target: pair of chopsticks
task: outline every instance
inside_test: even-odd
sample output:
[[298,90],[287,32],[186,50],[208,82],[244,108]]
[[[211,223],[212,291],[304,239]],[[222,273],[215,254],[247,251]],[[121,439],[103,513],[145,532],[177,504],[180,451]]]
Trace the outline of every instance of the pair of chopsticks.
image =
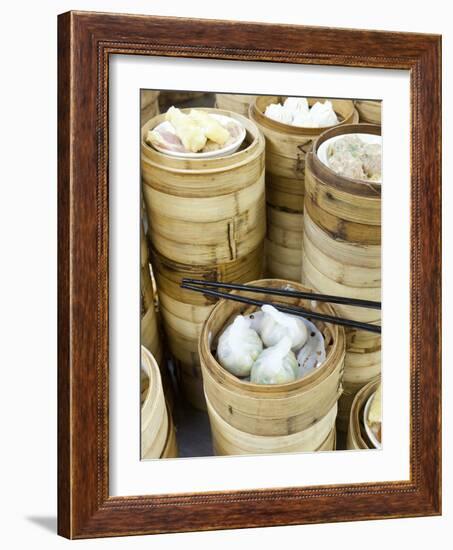
[[[261,306],[270,302],[250,298],[235,294],[214,290],[215,288],[231,290],[240,290],[254,293],[288,297],[340,304],[371,309],[381,309],[381,302],[356,299],[351,298],[290,290],[237,284],[233,283],[225,283],[214,281],[208,281],[186,278],[182,278],[181,288],[201,293],[208,296],[226,299],[251,305]],[[312,319],[380,334],[382,330],[380,326],[310,311],[303,308],[270,303],[277,309],[282,312],[298,316],[303,316]]]

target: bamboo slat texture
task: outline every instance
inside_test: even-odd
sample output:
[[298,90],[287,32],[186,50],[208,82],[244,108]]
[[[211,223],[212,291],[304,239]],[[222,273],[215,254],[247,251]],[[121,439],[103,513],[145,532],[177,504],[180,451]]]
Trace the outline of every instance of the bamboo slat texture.
[[[268,104],[283,103],[286,97],[282,96],[258,96],[250,108],[250,118],[256,122],[266,139],[266,197],[268,217],[266,248],[266,267],[268,276],[301,282],[304,198],[305,194],[305,156],[311,149],[313,141],[327,128],[309,128],[290,125],[271,119],[264,114]],[[332,100],[333,107],[339,119],[339,126],[358,121],[358,115],[351,100]],[[309,106],[313,105],[320,98],[308,98]]]
[[376,378],[369,382],[358,391],[354,398],[351,408],[348,428],[347,441],[347,449],[351,450],[356,449],[373,449],[374,447],[367,435],[363,423],[363,416],[364,408],[368,399],[376,390],[380,382],[380,376],[377,376]]
[[154,117],[159,114],[159,99],[160,91],[142,90],[140,96],[140,105],[141,109],[140,113],[141,127],[150,119]]
[[[351,124],[334,128],[323,133],[314,144],[313,151],[307,155],[305,183],[306,187],[305,202],[302,276],[305,285],[323,293],[377,301],[381,301],[381,184],[364,182],[339,176],[323,164],[317,156],[318,147],[325,141],[337,135],[360,133],[380,134],[380,126],[365,124]],[[344,392],[340,400],[337,426],[343,433],[347,431],[351,405],[356,392],[381,372],[381,335],[348,328],[346,332],[346,347],[345,368],[343,380]],[[380,311],[338,304],[337,309],[341,316],[369,323],[380,324]]]
[[[215,358],[217,342],[220,335],[238,314],[252,313],[257,307],[222,299],[216,304],[202,328],[199,347],[205,393],[208,401],[212,432],[217,450],[234,454],[252,453],[265,449],[269,452],[283,452],[282,449],[295,448],[314,451],[320,446],[333,428],[336,416],[338,398],[342,393],[341,379],[343,374],[345,341],[343,327],[316,322],[324,337],[327,355],[326,361],[306,376],[290,383],[277,385],[260,385],[241,380],[224,369]],[[259,297],[270,302],[301,306],[324,313],[334,314],[333,307],[324,303],[314,304],[310,301],[285,296],[279,297],[264,294]],[[285,280],[266,279],[249,283],[258,286],[283,288],[290,283]],[[301,284],[291,283],[295,290],[306,290]],[[242,291],[233,291],[242,295],[253,297],[253,293]]]
[[220,109],[231,111],[238,113],[246,117],[248,116],[250,104],[255,100],[256,96],[252,95],[230,94],[216,94],[216,107]]
[[141,457],[144,459],[159,458],[163,457],[168,458],[177,456],[177,447],[175,443],[174,426],[166,404],[159,367],[155,359],[148,349],[142,346],[141,357],[142,380],[141,435]]
[[143,192],[149,223],[149,232],[153,250],[152,261],[158,289],[160,309],[168,343],[177,367],[178,381],[188,401],[197,408],[206,409],[197,343],[202,325],[216,301],[179,288],[182,278],[187,277],[228,282],[245,282],[261,277],[263,266],[263,243],[265,232],[264,138],[254,123],[237,113],[215,109],[202,109],[210,113],[218,113],[230,116],[240,122],[246,130],[246,137],[242,147],[235,153],[221,158],[203,159],[181,159],[159,153],[145,142],[147,132],[163,120],[163,114],[147,122],[142,130],[142,170]]
[[381,115],[382,103],[381,101],[367,100],[355,100],[355,106],[359,114],[359,122],[375,124],[381,124]]

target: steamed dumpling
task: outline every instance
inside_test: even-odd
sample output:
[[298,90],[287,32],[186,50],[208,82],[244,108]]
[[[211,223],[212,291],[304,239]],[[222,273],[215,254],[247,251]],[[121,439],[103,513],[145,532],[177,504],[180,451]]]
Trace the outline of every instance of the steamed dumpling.
[[382,152],[380,143],[367,143],[361,139],[358,135],[346,135],[337,139],[328,146],[327,153],[327,158],[328,166],[339,175],[361,180],[370,181],[381,181],[382,176],[381,169]]
[[326,359],[326,353],[324,337],[316,325],[307,319],[301,318],[307,329],[308,339],[297,354],[297,359],[299,366],[299,379],[324,363]]
[[284,102],[283,106],[286,109],[293,112],[293,113],[297,112],[302,113],[308,113],[309,107],[307,99],[303,97],[288,97]]
[[257,384],[283,384],[293,381],[297,378],[298,370],[298,365],[297,360],[294,354],[291,350],[291,340],[288,336],[284,336],[276,345],[263,350],[253,365],[251,371],[250,382]]
[[250,322],[241,315],[235,318],[233,323],[227,327],[218,340],[217,355],[220,364],[231,373],[240,377],[245,377],[249,375],[253,364],[259,355],[263,348],[262,342],[256,331],[250,328]]
[[330,101],[326,100],[325,103],[317,102],[311,107],[310,112],[310,118],[312,122],[315,127],[323,127],[332,126],[338,123],[338,119],[336,114]]
[[172,106],[166,113],[166,118],[172,125],[175,129],[177,135],[182,142],[186,151],[195,152],[199,152],[206,144],[207,138],[203,129],[198,123],[187,115],[183,113],[178,109]]
[[307,340],[307,329],[302,320],[292,315],[282,313],[272,306],[266,304],[261,308],[264,313],[264,317],[261,325],[260,336],[265,346],[273,346],[279,342],[284,336],[289,336],[291,344],[291,349],[295,350],[301,348]]
[[222,146],[230,139],[230,134],[227,129],[222,126],[217,120],[204,111],[192,109],[189,115],[189,117],[197,123],[203,130],[208,139]]
[[293,114],[290,110],[285,108],[282,104],[271,104],[266,107],[265,116],[274,120],[287,124],[292,124]]
[[380,144],[374,143],[368,143],[363,146],[362,160],[363,164],[363,169],[369,179],[373,180],[380,181],[382,176],[381,172],[382,154],[382,149]]

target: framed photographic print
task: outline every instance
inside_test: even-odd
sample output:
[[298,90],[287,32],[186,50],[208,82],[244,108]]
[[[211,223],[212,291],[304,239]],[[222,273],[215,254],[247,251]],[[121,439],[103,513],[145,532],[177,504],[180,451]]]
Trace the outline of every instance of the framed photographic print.
[[79,538],[434,515],[441,514],[440,239],[440,177],[441,133],[440,37],[432,35],[77,12],[59,16],[59,397],[59,534]]

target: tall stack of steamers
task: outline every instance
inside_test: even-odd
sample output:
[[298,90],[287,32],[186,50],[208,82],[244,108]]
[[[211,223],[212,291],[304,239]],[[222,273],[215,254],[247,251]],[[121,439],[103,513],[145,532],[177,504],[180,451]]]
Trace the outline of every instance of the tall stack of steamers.
[[[265,233],[264,139],[254,123],[241,115],[215,109],[207,112],[224,113],[236,119],[246,130],[246,137],[241,150],[223,157],[203,159],[174,157],[160,153],[142,140],[142,170],[143,192],[149,223],[149,233],[152,250],[151,260],[156,278],[161,312],[168,343],[176,365],[179,384],[188,401],[200,410],[206,408],[198,349],[198,340],[203,323],[211,311],[215,301],[202,295],[196,295],[179,287],[183,277],[230,282],[245,282],[259,278],[262,274],[263,248]],[[143,127],[143,136],[165,119],[163,114],[149,120]]]
[[[381,298],[381,184],[356,180],[338,175],[322,163],[317,153],[322,143],[334,136],[361,133],[380,135],[380,107],[379,102],[338,100],[331,101],[339,123],[327,128],[293,126],[265,117],[266,106],[286,98],[266,96],[218,96],[215,104],[228,110],[202,108],[206,112],[225,114],[239,121],[246,130],[246,139],[238,152],[218,158],[179,158],[159,152],[145,141],[146,134],[164,120],[165,114],[153,116],[143,122],[141,159],[142,187],[147,216],[151,263],[156,283],[160,314],[169,350],[176,368],[178,385],[190,403],[201,410],[208,406],[216,454],[240,454],[244,452],[280,452],[303,448],[309,438],[314,450],[334,448],[335,435],[332,431],[332,415],[336,416],[336,429],[347,433],[353,399],[362,388],[378,379],[381,369],[381,335],[354,329],[323,328],[329,339],[328,367],[311,383],[318,393],[325,387],[326,395],[305,394],[312,386],[307,382],[295,383],[289,389],[248,387],[223,371],[210,348],[231,314],[240,308],[230,304],[215,308],[216,299],[180,288],[182,277],[240,283],[259,280],[262,276],[303,285],[317,292],[376,301]],[[380,324],[380,311],[335,305],[333,314],[373,324]],[[326,426],[315,435],[303,432],[322,414]],[[269,417],[282,419],[273,429]],[[143,315],[152,304],[147,300]],[[310,105],[318,99],[308,99]],[[323,403],[322,411],[315,411]]]

